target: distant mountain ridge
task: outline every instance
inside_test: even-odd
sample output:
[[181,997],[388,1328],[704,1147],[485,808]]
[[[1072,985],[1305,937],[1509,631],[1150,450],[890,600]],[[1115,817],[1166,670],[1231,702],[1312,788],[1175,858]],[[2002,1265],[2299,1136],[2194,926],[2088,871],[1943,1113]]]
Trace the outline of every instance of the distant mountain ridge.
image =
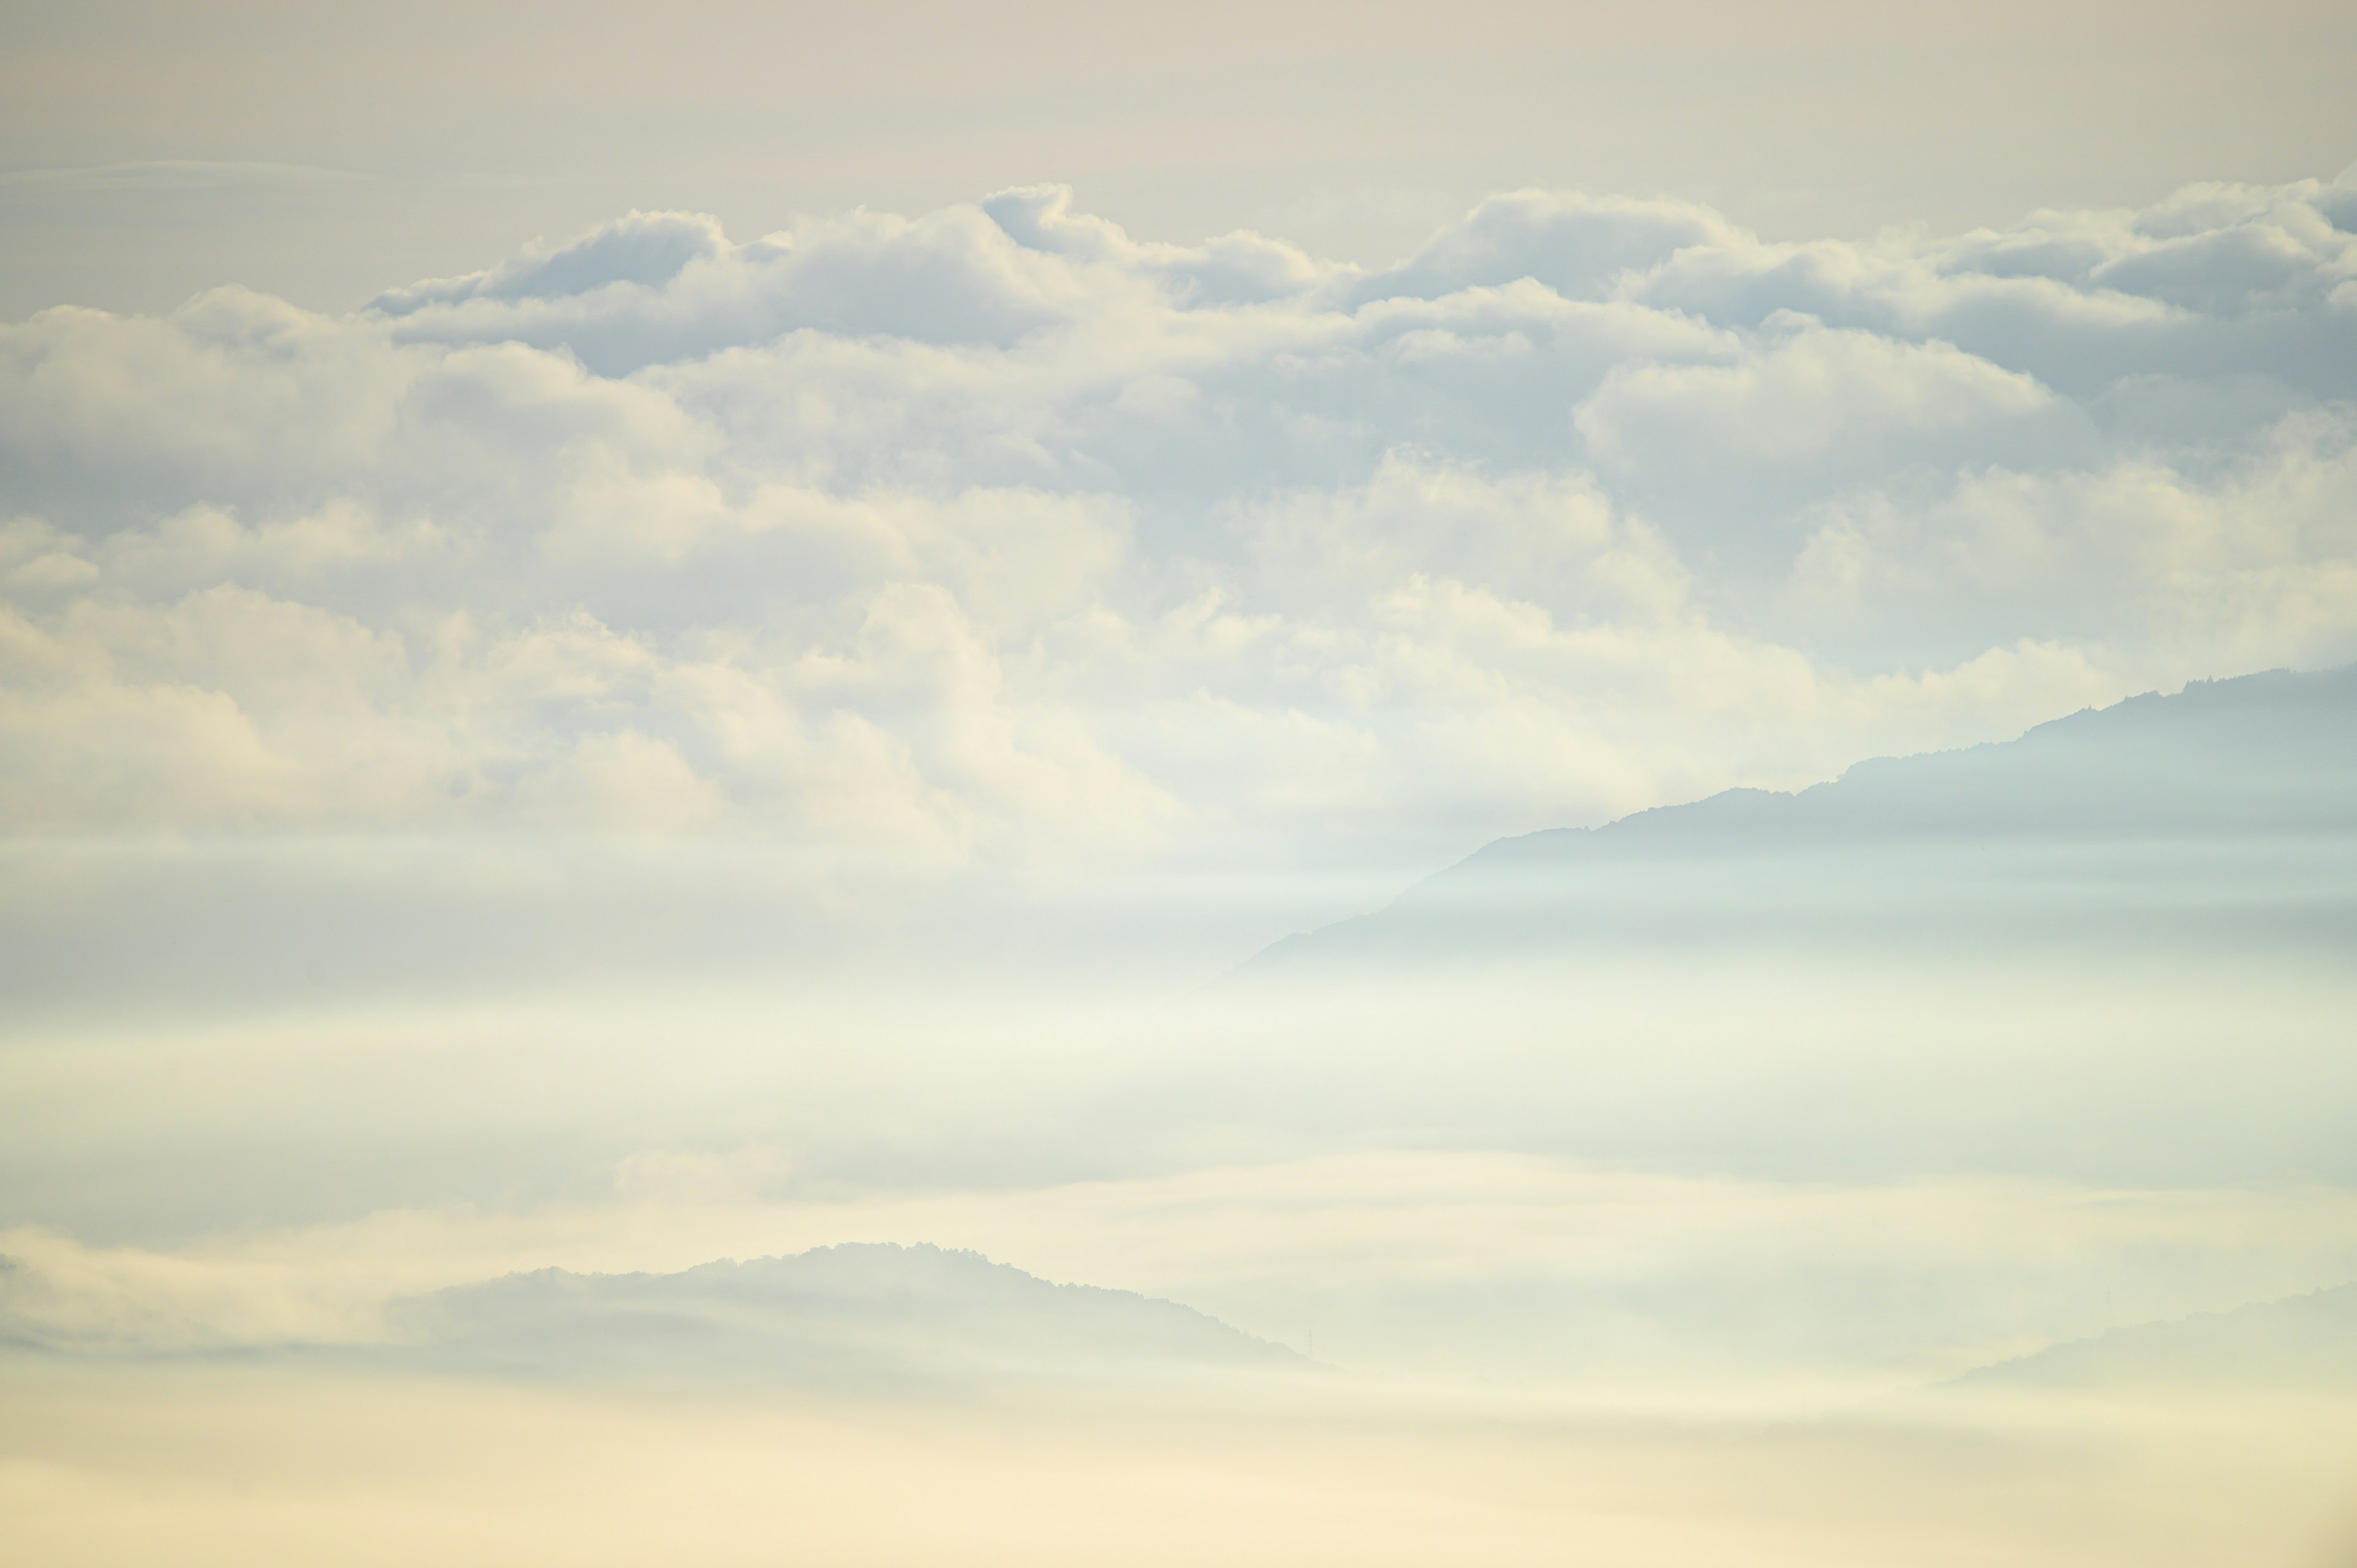
[[2136,1325],[1973,1369],[1952,1380],[1949,1387],[2032,1387],[2050,1389],[2158,1388],[2220,1386],[2244,1389],[2276,1386],[2313,1391],[2357,1390],[2357,1283],[2287,1298],[2164,1322]]
[[1296,1353],[1175,1302],[1093,1286],[1054,1283],[975,1253],[925,1245],[845,1244],[788,1256],[716,1262],[674,1273],[585,1274],[553,1268],[444,1291],[408,1302],[397,1316],[415,1351],[436,1362],[520,1372],[683,1374],[767,1380],[853,1382],[957,1376],[1264,1368],[1303,1364]]
[[1518,854],[1540,857],[1581,844],[1672,833],[1798,836],[1822,832],[2136,835],[2154,832],[2357,831],[2357,665],[2322,672],[2272,671],[2228,680],[2191,682],[2177,694],[2147,693],[2039,725],[2013,741],[1859,762],[1835,779],[1790,793],[1738,788],[1687,804],[1643,811],[1594,829],[1549,830],[1491,843],[1464,864]]
[[1643,811],[1595,828],[1546,830],[1494,842],[1404,893],[1386,909],[1278,941],[1239,972],[1255,979],[1324,961],[1412,960],[1545,940],[1815,919],[1867,926],[1909,908],[1968,926],[1979,910],[2016,905],[2003,918],[2018,922],[2029,904],[2076,918],[2111,897],[2150,914],[2249,902],[2357,929],[2357,666],[2319,672],[2277,671],[2190,684],[2175,695],[2147,694],[2040,725],[2014,741],[1858,763],[1835,779],[1791,793],[1736,788],[1694,802]]

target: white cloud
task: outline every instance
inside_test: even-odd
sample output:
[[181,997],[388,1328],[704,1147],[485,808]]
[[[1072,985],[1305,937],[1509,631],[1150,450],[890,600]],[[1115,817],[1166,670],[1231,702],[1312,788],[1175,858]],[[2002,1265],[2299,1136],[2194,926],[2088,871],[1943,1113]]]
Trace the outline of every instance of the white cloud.
[[[978,1191],[798,1193],[781,1151],[752,1144],[721,1153],[645,1149],[617,1162],[612,1197],[522,1209],[468,1206],[380,1211],[336,1224],[224,1231],[168,1247],[93,1246],[42,1227],[0,1229],[0,1333],[66,1349],[123,1353],[392,1341],[402,1332],[388,1308],[403,1297],[532,1269],[672,1273],[721,1257],[779,1256],[846,1241],[921,1242],[938,1236],[1048,1277],[1172,1295],[1279,1337],[1322,1320],[1325,1354],[1361,1371],[1474,1366],[1529,1388],[1576,1366],[1589,1382],[1614,1376],[1580,1337],[1605,1336],[1625,1355],[1629,1316],[1674,1296],[1684,1330],[1697,1340],[1775,1341],[1757,1314],[1805,1296],[1836,1326],[1809,1348],[1823,1372],[1919,1381],[2101,1326],[2103,1278],[2115,1282],[2127,1319],[2166,1318],[2337,1283],[2357,1248],[2357,1202],[2333,1187],[2123,1187],[2018,1177],[1964,1176],[1878,1184],[1781,1183],[1636,1171],[1507,1153],[1368,1151],[1265,1164]],[[1486,1349],[1468,1322],[1513,1338]],[[1523,1320],[1533,1296],[1555,1326]]]
[[1248,232],[1190,247],[1136,242],[1048,186],[911,219],[859,211],[739,244],[699,216],[652,212],[331,318],[232,288],[153,319],[54,310],[0,331],[0,794],[27,828],[543,823],[627,832],[761,832],[899,861],[1062,855],[1078,844],[1290,841],[1306,855],[1388,836],[1411,858],[1738,781],[1806,779],[1868,752],[1979,739],[2145,685],[2356,655],[2356,243],[2343,188],[2194,187],[2143,212],[2043,212],[2004,232],[1769,245],[1698,206],[1527,192],[1491,199],[1394,269],[1364,274]]
[[1435,298],[1473,287],[1533,279],[1568,299],[1598,295],[1627,274],[1645,272],[1694,247],[1723,247],[1749,237],[1708,208],[1688,204],[1527,190],[1489,199],[1458,221],[1444,228],[1406,262],[1358,282],[1351,292],[1355,299]]
[[1878,472],[1922,462],[1987,462],[2018,424],[2050,411],[2058,401],[2031,377],[2009,371],[1938,340],[1916,345],[1857,330],[1827,330],[1807,317],[1770,317],[1770,335],[1734,364],[1685,366],[1642,362],[1619,366],[1575,417],[1596,456],[1621,468],[1718,462],[1754,470],[1800,467],[1825,473]]

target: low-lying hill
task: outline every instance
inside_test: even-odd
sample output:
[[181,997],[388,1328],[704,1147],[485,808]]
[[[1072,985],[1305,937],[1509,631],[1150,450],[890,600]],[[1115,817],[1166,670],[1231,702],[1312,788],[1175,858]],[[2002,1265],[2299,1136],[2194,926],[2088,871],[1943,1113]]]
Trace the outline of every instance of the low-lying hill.
[[1278,1367],[1301,1364],[1297,1355],[1182,1305],[1122,1291],[1051,1283],[974,1253],[927,1245],[853,1244],[817,1249],[799,1255],[712,1262],[677,1273],[587,1274],[551,1269],[440,1292],[408,1303],[399,1315],[417,1353],[443,1364],[546,1373],[619,1372],[839,1382],[954,1375],[1036,1375]]
[[2136,1325],[1975,1369],[1955,1380],[1953,1386],[2105,1390],[2126,1388],[2287,1388],[2308,1391],[2357,1390],[2357,1283],[2311,1294],[2171,1321]]

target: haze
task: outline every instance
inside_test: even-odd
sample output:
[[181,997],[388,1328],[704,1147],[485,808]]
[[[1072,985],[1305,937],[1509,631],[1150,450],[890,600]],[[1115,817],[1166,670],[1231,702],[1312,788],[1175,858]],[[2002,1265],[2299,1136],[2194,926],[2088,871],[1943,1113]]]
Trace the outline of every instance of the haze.
[[18,6],[0,56],[0,1518],[39,1563],[888,1563],[2350,1564],[2357,1555],[2357,35],[2343,10],[1694,5],[1546,10],[956,8]]

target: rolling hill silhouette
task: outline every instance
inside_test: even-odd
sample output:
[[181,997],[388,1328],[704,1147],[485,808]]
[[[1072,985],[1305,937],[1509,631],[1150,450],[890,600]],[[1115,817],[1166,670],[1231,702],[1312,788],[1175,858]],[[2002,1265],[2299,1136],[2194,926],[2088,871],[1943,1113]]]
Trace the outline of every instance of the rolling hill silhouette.
[[2186,939],[2346,943],[2357,929],[2357,666],[2316,673],[2278,671],[2190,685],[2176,695],[2149,694],[2041,725],[2014,741],[1858,764],[1835,779],[1790,794],[1742,788],[1587,829],[1548,830],[1498,841],[1407,891],[1384,910],[1278,941],[1244,965],[1239,975],[1263,980],[1359,965],[1502,957],[1559,941],[1777,940],[1828,935],[1866,944],[1922,937],[1974,941]]
[[1989,1388],[2010,1387],[2084,1390],[2204,1387],[2279,1388],[2316,1391],[2357,1390],[2357,1283],[2300,1295],[2169,1321],[2131,1326],[1974,1369],[1951,1381],[1951,1387]]
[[783,1257],[712,1262],[675,1273],[593,1274],[550,1269],[447,1290],[407,1302],[398,1315],[414,1354],[448,1367],[555,1375],[584,1373],[706,1376],[753,1380],[849,1383],[996,1375],[1045,1376],[1274,1368],[1306,1364],[1291,1349],[1254,1337],[1185,1305],[1129,1292],[1051,1283],[976,1253],[924,1245],[845,1244]]

